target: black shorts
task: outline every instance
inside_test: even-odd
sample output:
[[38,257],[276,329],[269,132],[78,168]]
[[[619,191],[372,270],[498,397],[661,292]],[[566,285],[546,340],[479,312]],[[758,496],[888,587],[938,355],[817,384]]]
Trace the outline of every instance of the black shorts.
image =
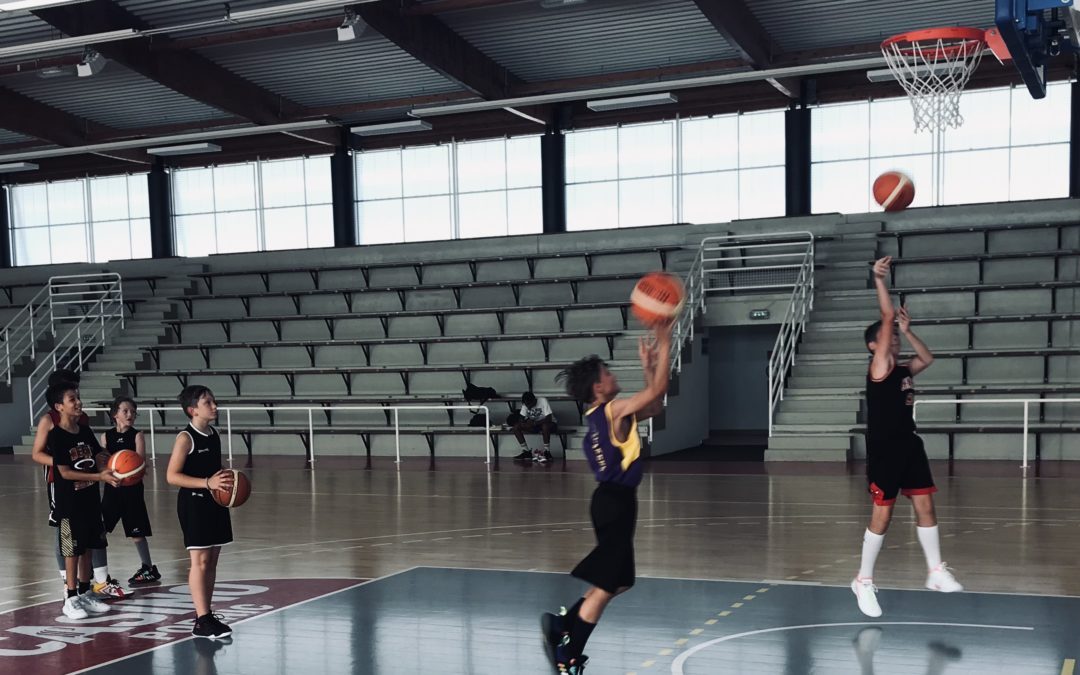
[[208,489],[193,489],[182,488],[178,493],[177,511],[186,549],[202,549],[229,544],[233,539],[230,514],[228,509],[217,504],[212,498]]
[[92,549],[103,549],[107,547],[107,543],[99,509],[81,509],[73,512],[71,516],[57,518],[57,532],[60,556],[66,557],[77,557]]
[[870,492],[876,505],[893,505],[899,493],[909,497],[922,494],[931,494],[937,491],[934,482],[922,439],[915,433],[881,439],[868,438],[867,449],[867,476]]
[[598,544],[571,572],[573,576],[610,593],[633,586],[635,582],[635,569],[633,539],[636,524],[637,510],[636,489],[610,483],[599,483],[592,496],[590,512]]
[[106,485],[103,490],[101,507],[104,527],[108,533],[112,533],[118,523],[123,522],[125,536],[129,538],[153,536],[144,496],[144,484],[140,482],[134,485],[115,487]]

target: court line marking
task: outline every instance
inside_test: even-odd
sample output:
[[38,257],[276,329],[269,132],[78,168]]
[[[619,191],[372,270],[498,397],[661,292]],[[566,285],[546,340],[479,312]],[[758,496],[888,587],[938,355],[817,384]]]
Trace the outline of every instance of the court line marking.
[[1063,661],[1060,675],[1073,675],[1075,668],[1075,659],[1064,659]]
[[1012,626],[954,623],[937,622],[899,621],[888,621],[884,622],[848,622],[813,624],[775,627],[744,632],[721,637],[701,643],[679,654],[673,662],[671,668],[672,675],[685,675],[683,665],[696,653],[717,644],[749,636],[795,630],[820,628],[858,626],[905,625],[945,627],[958,627],[1026,631],[1034,631],[1034,627],[1026,626]]
[[[285,610],[303,605],[377,581],[385,580],[391,577],[411,571],[416,567],[411,567],[390,574],[365,581],[359,581],[352,585],[292,604],[274,609],[259,615],[234,621],[231,625],[238,625],[250,621],[275,614]],[[156,646],[124,656],[87,668],[69,673],[69,675],[78,675],[105,668],[119,662],[133,658],[140,655],[159,650],[192,640],[195,638],[189,635],[174,641]]]

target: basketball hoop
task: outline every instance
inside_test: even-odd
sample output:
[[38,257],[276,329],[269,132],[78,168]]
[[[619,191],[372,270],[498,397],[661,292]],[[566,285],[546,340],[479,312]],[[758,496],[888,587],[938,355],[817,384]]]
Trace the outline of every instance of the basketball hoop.
[[907,92],[912,103],[916,131],[956,128],[962,125],[963,119],[959,109],[959,101],[961,93],[980,62],[986,46],[985,32],[981,29],[947,27],[913,31],[894,36],[884,41],[880,47],[891,72]]

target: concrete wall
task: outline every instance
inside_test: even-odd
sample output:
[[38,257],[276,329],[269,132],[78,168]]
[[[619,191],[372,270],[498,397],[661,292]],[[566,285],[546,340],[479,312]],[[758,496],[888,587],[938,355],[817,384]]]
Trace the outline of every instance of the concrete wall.
[[767,371],[769,354],[777,335],[778,327],[769,325],[710,328],[708,334],[708,354],[710,370],[709,401],[709,422],[711,431],[762,431],[768,428],[767,400],[768,394]]
[[699,332],[692,343],[683,350],[683,366],[678,378],[678,395],[670,396],[665,415],[664,429],[655,432],[652,447],[652,455],[659,455],[699,446],[709,434],[709,401],[711,376],[708,356],[703,351],[704,338]]

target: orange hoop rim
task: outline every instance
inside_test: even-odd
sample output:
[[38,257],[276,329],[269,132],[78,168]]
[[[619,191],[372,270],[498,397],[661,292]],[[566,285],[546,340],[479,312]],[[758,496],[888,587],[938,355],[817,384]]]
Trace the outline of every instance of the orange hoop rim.
[[943,44],[940,48],[935,46],[934,55],[952,55],[960,51],[964,45],[974,42],[984,46],[986,42],[984,29],[962,27],[937,27],[906,32],[888,38],[880,44],[883,51],[887,50],[895,45],[896,49],[905,56],[917,56],[920,50],[909,47],[902,46],[901,42],[919,46],[922,43],[951,42],[960,44]]

